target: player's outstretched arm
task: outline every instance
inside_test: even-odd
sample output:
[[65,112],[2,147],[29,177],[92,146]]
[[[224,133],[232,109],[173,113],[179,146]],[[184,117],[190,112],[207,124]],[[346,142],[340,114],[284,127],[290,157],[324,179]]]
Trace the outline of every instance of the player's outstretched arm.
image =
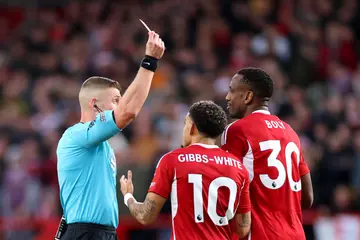
[[166,201],[166,199],[154,193],[149,192],[147,195],[144,202],[137,202],[133,197],[128,200],[127,202],[129,210],[133,217],[135,217],[141,224],[146,225],[153,223],[157,218],[162,208]]
[[128,177],[122,176],[120,180],[121,187],[121,191],[124,196],[125,205],[127,205],[132,216],[136,218],[138,222],[144,225],[148,225],[156,220],[162,208],[167,199],[155,193],[149,192],[146,197],[144,202],[137,202],[133,196],[133,192],[134,188],[132,182],[132,172],[128,170]]
[[154,74],[157,64],[157,60],[163,56],[165,49],[164,43],[161,39],[157,33],[152,31],[148,33],[148,40],[146,46],[146,55],[138,72],[133,82],[128,88],[121,99],[118,107],[114,111],[115,120],[117,126],[121,129],[125,128],[137,115],[140,111],[148,95],[151,85]]
[[250,232],[251,220],[251,213],[249,210],[249,212],[241,214],[236,214],[235,217],[235,231],[237,235],[241,238],[242,238],[246,237],[249,233]]
[[301,200],[301,204],[303,208],[310,208],[312,205],[314,199],[312,183],[311,177],[310,173],[307,173],[307,174],[301,177],[302,191]]

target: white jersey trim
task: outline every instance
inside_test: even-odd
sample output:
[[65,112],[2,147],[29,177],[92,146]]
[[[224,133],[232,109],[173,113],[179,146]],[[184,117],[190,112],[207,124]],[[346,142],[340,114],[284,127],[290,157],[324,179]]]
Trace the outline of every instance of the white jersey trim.
[[166,154],[162,156],[159,160],[156,166],[157,169],[160,164],[162,160],[167,154]]
[[212,145],[199,143],[193,143],[195,144],[191,144],[191,146],[195,145],[210,149],[216,148],[220,148],[216,145]]
[[248,151],[244,157],[243,158],[243,163],[245,166],[249,174],[250,182],[253,180],[254,176],[254,157],[252,149],[249,141],[247,139],[248,147]]
[[173,239],[176,240],[176,236],[174,223],[174,219],[177,214],[178,206],[177,189],[176,171],[176,168],[175,170],[174,177],[171,190],[171,196],[172,218],[172,223]]
[[[241,188],[239,194],[239,199],[241,198],[241,195],[245,184],[245,180],[244,180]],[[239,201],[234,211],[235,212],[237,212],[238,206],[239,208],[240,200]]]
[[257,110],[251,113],[260,113],[268,115],[270,115],[270,112],[266,110]]
[[226,128],[222,135],[221,140],[221,145],[222,145],[226,144],[228,131],[232,124],[233,124],[237,121],[233,121],[235,122],[230,123]]

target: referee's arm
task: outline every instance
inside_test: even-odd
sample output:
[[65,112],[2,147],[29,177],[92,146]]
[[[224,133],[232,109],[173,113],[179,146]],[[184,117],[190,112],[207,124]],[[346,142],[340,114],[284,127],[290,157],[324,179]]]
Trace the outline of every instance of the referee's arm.
[[109,139],[127,126],[137,115],[140,111],[149,93],[154,73],[157,67],[157,62],[163,55],[165,48],[164,43],[156,32],[149,32],[149,38],[146,47],[146,55],[142,62],[141,66],[134,80],[128,88],[120,100],[116,109],[112,111],[104,111],[97,115],[95,120],[86,123],[75,132],[73,136],[77,143],[86,147],[91,147]]
[[154,72],[141,67],[140,68],[134,80],[122,97],[119,102],[118,107],[114,111],[114,116],[116,124],[120,129],[124,129],[137,115],[140,111],[149,93],[149,92],[154,74]]
[[116,109],[112,111],[104,111],[98,114],[95,120],[85,123],[81,128],[76,131],[74,138],[77,139],[77,143],[86,147],[90,147],[98,144],[111,138],[122,129],[124,129],[137,115],[140,111],[149,93],[154,72],[141,67],[140,68],[134,80],[120,100]]
[[118,107],[114,110],[114,114],[116,125],[121,129],[125,128],[137,115],[140,111],[148,95],[151,85],[154,74],[157,67],[157,62],[162,56],[164,52],[165,48],[164,43],[156,32],[149,32],[149,37],[146,48],[146,56],[143,61],[139,70],[134,80],[120,100]]

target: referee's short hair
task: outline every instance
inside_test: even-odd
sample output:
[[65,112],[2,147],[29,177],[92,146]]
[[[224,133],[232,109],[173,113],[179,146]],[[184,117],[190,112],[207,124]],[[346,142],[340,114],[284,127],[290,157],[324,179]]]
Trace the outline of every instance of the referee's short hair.
[[93,76],[84,81],[84,82],[81,87],[81,89],[92,88],[115,88],[121,91],[121,87],[119,83],[116,81],[108,78],[97,76]]
[[195,124],[199,132],[204,136],[212,138],[216,138],[223,133],[227,124],[227,116],[224,110],[218,105],[211,101],[200,101],[195,103],[190,107],[189,111],[189,115],[192,120]]

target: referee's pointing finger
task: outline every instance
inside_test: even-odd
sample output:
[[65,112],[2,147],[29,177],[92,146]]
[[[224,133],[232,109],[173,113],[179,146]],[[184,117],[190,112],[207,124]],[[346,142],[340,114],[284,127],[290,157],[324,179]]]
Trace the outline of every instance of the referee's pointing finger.
[[132,171],[130,170],[128,170],[128,181],[132,181]]

